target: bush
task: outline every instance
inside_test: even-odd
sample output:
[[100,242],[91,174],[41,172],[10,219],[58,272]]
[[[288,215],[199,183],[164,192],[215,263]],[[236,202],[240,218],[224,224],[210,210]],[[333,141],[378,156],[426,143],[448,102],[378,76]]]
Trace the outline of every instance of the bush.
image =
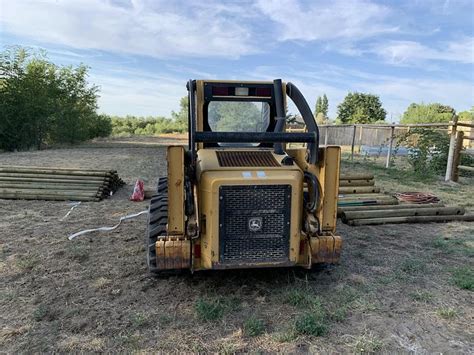
[[0,53],[0,149],[7,150],[15,150],[35,148],[40,149],[45,145],[49,145],[57,143],[74,143],[100,136],[108,136],[111,131],[110,119],[106,116],[97,114],[98,87],[87,82],[88,68],[82,65],[75,67],[59,67],[48,60],[44,52],[32,52],[20,47],[11,47]]
[[398,141],[397,145],[406,145],[409,149],[408,156],[408,160],[415,173],[426,176],[427,175],[439,174],[445,172],[449,149],[449,143],[450,139],[448,134],[433,129],[423,128],[416,128],[398,137]]
[[140,135],[153,136],[165,133],[182,133],[187,131],[187,126],[177,120],[164,117],[139,117],[131,116],[121,117],[115,116],[111,118],[112,135],[117,136],[123,136]]

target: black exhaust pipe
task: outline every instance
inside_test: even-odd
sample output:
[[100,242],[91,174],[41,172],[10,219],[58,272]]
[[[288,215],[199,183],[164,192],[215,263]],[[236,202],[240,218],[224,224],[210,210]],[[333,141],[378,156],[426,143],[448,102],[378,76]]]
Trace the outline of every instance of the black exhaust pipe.
[[[276,123],[274,131],[276,133],[282,133],[285,125],[286,117],[285,107],[284,105],[283,94],[282,83],[281,79],[276,79],[273,81],[275,104],[276,102]],[[283,143],[274,143],[274,153],[280,155],[286,154],[283,148]]]

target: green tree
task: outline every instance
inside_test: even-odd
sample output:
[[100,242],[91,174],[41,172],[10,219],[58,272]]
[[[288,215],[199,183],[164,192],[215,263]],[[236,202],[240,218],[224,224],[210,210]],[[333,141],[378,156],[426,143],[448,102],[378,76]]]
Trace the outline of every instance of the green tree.
[[76,68],[70,67],[59,67],[47,60],[45,52],[32,52],[20,47],[10,47],[0,53],[0,149],[9,150],[36,148],[40,149],[44,144],[73,143],[106,134],[111,130],[111,119],[104,115],[98,116],[96,112],[98,87],[89,85],[87,81],[88,68],[81,65]]
[[187,130],[188,122],[188,112],[189,100],[188,96],[185,96],[180,99],[180,111],[176,113],[176,112],[172,111],[171,115],[179,127],[183,127],[184,130]]
[[[89,85],[87,81],[88,68],[80,64],[77,68],[69,67],[65,67],[61,68],[56,71],[56,79],[58,84],[57,111],[53,114],[50,128],[51,132],[51,137],[54,142],[67,143],[71,144],[86,140],[94,137],[92,133],[96,129],[95,125],[99,122],[96,111],[97,107],[97,99],[98,87]],[[101,118],[106,121],[106,116]]]
[[458,114],[458,120],[461,121],[474,121],[474,107],[473,105],[469,111],[463,111]]
[[373,123],[379,121],[384,121],[386,117],[386,111],[383,109],[382,104],[378,96],[370,94],[354,92],[347,95],[342,103],[338,105],[338,120],[342,123]]
[[58,93],[54,66],[45,60],[42,53],[37,53],[34,57],[25,49],[18,47],[11,47],[0,54],[0,76],[2,80],[0,88],[0,149],[12,150],[19,149],[27,149],[31,147],[40,147],[47,135],[47,128],[56,109],[56,100]]
[[317,118],[318,114],[322,112],[322,100],[321,96],[318,96],[316,102],[314,113],[314,117]]
[[401,123],[407,124],[426,123],[431,123],[448,122],[453,119],[453,117],[457,112],[450,106],[437,103],[426,104],[422,103],[421,104],[413,103],[408,106],[407,111],[405,111],[401,120]]
[[328,114],[328,107],[329,109],[328,100],[326,94],[323,94],[321,105],[321,111],[320,111],[324,116],[327,120]]

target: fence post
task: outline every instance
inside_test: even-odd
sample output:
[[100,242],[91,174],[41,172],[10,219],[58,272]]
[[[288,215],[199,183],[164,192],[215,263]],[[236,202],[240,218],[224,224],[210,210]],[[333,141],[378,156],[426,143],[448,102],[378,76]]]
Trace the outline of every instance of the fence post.
[[453,174],[453,165],[455,149],[456,138],[457,122],[458,119],[456,115],[453,118],[453,123],[451,131],[450,142],[448,156],[446,172],[445,177],[445,181],[451,181]]
[[452,181],[453,181],[457,182],[459,178],[459,169],[458,167],[460,163],[461,159],[461,152],[463,147],[464,133],[463,131],[458,131],[456,137],[456,142],[454,151],[453,166],[453,172],[451,177]]
[[325,128],[325,143],[324,143],[326,147],[328,144],[328,136],[329,128],[327,125]]
[[391,127],[391,132],[389,145],[387,155],[386,164],[386,168],[389,168],[390,166],[391,157],[392,153],[394,137],[395,126],[393,124]]
[[355,124],[353,127],[352,141],[351,144],[351,160],[355,159],[354,158],[354,151],[355,143],[356,131],[357,127]]
[[363,126],[359,126],[359,139],[358,152],[360,155],[361,151],[362,141],[363,130]]

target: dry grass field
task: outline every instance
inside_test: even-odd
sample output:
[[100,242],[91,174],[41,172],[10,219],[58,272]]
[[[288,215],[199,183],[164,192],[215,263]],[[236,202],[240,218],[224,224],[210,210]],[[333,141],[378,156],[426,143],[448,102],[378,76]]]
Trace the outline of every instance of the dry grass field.
[[[337,266],[309,271],[294,269],[252,270],[195,273],[156,278],[146,272],[144,248],[145,215],[129,221],[113,232],[88,234],[69,242],[67,236],[82,229],[114,225],[120,216],[147,209],[147,202],[137,203],[128,201],[135,179],[142,178],[147,188],[156,186],[157,178],[165,174],[166,165],[164,144],[177,142],[170,138],[165,140],[139,138],[99,142],[66,149],[0,154],[0,165],[34,165],[115,169],[128,184],[111,198],[100,202],[81,203],[66,219],[61,220],[71,206],[66,202],[0,200],[0,347],[3,352],[142,351],[235,352],[336,352],[369,353],[373,352],[474,353],[474,223],[416,224],[352,227],[340,224],[338,232],[345,238],[341,263]],[[474,179],[463,179],[459,185],[447,185],[440,181],[412,181],[402,173],[373,167],[363,162],[344,165],[347,170],[375,172],[378,185],[389,191],[431,190],[448,203],[459,203],[474,210]]]

